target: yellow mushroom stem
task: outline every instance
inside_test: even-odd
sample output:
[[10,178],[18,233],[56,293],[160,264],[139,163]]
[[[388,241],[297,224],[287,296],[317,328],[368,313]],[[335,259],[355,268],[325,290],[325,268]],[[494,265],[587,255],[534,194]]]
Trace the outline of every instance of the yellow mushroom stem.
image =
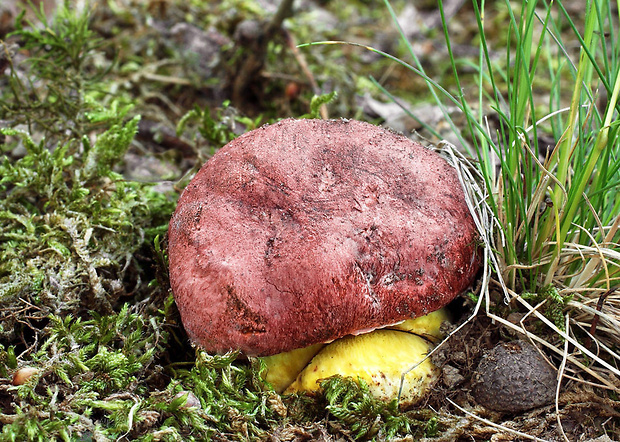
[[265,379],[273,388],[276,392],[281,393],[289,387],[295,380],[300,373],[320,350],[326,345],[324,344],[316,344],[308,347],[296,349],[291,351],[261,358],[264,362],[266,366],[264,374]]
[[[355,336],[347,336],[328,344],[320,344],[301,349],[262,358],[266,366],[265,378],[277,392],[289,393],[318,390],[320,381],[335,375],[346,376],[363,379],[369,386],[371,392],[376,398],[388,401],[392,400],[398,396],[402,374],[424,359],[433,346],[442,336],[440,329],[443,322],[450,319],[444,308],[425,316],[408,320],[390,327]],[[401,405],[411,405],[423,398],[438,377],[438,369],[428,359],[406,374],[401,395]]]

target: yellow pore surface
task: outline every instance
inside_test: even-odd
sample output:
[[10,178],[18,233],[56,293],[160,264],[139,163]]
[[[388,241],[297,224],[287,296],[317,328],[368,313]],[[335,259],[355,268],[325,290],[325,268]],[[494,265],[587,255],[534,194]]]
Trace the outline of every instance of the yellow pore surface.
[[[401,331],[384,329],[361,335],[344,337],[323,348],[297,377],[295,381],[286,389],[285,393],[319,390],[319,381],[335,375],[347,376],[363,379],[369,386],[371,392],[376,398],[388,401],[392,400],[398,396],[402,374],[424,359],[431,347],[424,338]],[[438,371],[428,358],[405,376],[401,397],[401,404],[413,404],[425,395],[438,376]]]
[[337,340],[329,344],[319,344],[267,357],[262,358],[266,366],[264,377],[278,393],[288,393],[319,390],[319,381],[335,375],[348,376],[365,380],[374,396],[389,401],[398,396],[402,374],[419,364],[405,376],[401,398],[401,404],[413,404],[426,394],[438,376],[438,371],[429,359],[422,362],[432,347],[431,343],[442,339],[441,324],[450,320],[449,314],[444,308],[424,316],[404,321],[390,327],[355,336],[348,336]]
[[265,380],[270,384],[276,392],[281,393],[291,384],[311,360],[326,344],[316,344],[311,346],[277,354],[272,356],[261,357],[267,367],[264,375]]

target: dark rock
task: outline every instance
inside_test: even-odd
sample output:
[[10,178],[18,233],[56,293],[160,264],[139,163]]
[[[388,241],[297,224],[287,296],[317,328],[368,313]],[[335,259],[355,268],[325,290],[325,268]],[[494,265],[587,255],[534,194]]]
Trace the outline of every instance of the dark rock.
[[193,71],[197,72],[202,78],[207,79],[211,78],[222,62],[221,55],[223,48],[233,43],[227,37],[220,33],[214,28],[210,28],[206,31],[192,24],[186,23],[178,23],[171,27],[168,33],[173,47],[186,62],[188,67]]
[[477,402],[489,409],[502,412],[519,413],[534,408],[549,404],[554,400],[557,383],[556,370],[545,360],[534,346],[524,341],[517,341],[506,343],[501,343],[484,355],[479,364],[476,372],[473,392]]

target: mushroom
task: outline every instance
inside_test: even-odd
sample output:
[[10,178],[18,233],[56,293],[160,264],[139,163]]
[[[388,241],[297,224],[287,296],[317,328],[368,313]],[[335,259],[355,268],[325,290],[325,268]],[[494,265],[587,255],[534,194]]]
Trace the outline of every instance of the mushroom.
[[169,226],[169,249],[170,281],[181,318],[191,340],[209,352],[239,351],[251,356],[267,356],[315,346],[304,354],[296,365],[305,365],[324,344],[349,335],[357,335],[419,317],[441,308],[471,285],[480,266],[476,231],[455,169],[437,154],[403,136],[370,124],[351,120],[287,120],[246,133],[222,148],[206,163],[184,190]]
[[526,341],[501,342],[492,349],[484,354],[475,372],[473,388],[474,397],[479,404],[489,409],[502,412],[519,413],[552,403],[555,397],[558,383],[556,369],[545,359],[534,345]]

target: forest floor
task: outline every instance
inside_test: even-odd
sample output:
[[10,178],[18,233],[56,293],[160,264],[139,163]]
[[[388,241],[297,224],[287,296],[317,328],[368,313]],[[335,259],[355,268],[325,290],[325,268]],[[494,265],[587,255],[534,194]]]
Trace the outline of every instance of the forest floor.
[[[98,79],[103,102],[112,106],[112,95],[133,106],[126,116],[141,115],[136,136],[113,171],[127,180],[144,183],[168,200],[160,205],[162,218],[169,217],[176,198],[193,173],[226,142],[250,129],[288,117],[300,117],[311,112],[312,97],[336,92],[338,96],[321,109],[322,117],[358,119],[385,125],[429,146],[445,138],[457,144],[438,107],[431,103],[427,83],[409,70],[363,47],[347,45],[297,45],[328,40],[353,42],[379,49],[409,62],[406,51],[382,1],[300,0],[286,19],[273,21],[281,2],[273,0],[177,1],[145,0],[139,2],[114,0],[90,5],[90,28],[99,40],[96,51],[87,60],[86,72],[107,71]],[[565,379],[555,402],[523,413],[504,413],[488,410],[477,404],[472,391],[480,358],[499,343],[517,340],[519,335],[481,313],[471,319],[475,301],[465,295],[450,306],[458,323],[469,322],[443,346],[436,359],[444,372],[432,394],[409,415],[420,419],[433,413],[440,432],[427,431],[417,435],[432,440],[599,440],[620,435],[618,398],[578,379]],[[449,91],[455,87],[444,38],[441,18],[434,1],[392,2],[403,30],[428,75]],[[275,412],[254,430],[239,426],[229,410],[226,430],[204,431],[215,440],[258,438],[272,440],[352,440],[355,436],[345,421],[332,419],[327,411],[314,412],[313,418],[298,421],[278,419]],[[136,380],[149,387],[140,394],[152,397],[175,393],[175,371],[192,366],[196,357],[172,304],[159,325],[172,336]],[[111,311],[118,315],[124,302],[133,306],[135,312],[164,309],[168,293],[164,264],[151,244],[143,245],[132,252],[141,271],[133,276],[122,273],[123,287],[110,303]],[[32,362],[51,324],[43,317],[32,315],[38,309],[5,307],[2,351],[13,346],[19,366]],[[455,55],[463,60],[464,79],[471,75],[472,84],[461,84],[463,94],[475,94],[475,70],[468,71],[466,59],[476,64],[480,31],[470,2],[463,0],[444,1]],[[120,391],[98,389],[101,398],[80,425],[67,433],[74,440],[100,440],[97,431],[115,419],[114,400],[133,404],[134,396],[123,397]],[[136,425],[126,424],[127,433],[122,435],[120,423],[106,434],[126,439],[167,440],[164,418],[175,411],[145,407]],[[12,63],[20,75],[28,75],[30,50],[21,47],[20,36],[10,36],[21,2],[4,1],[0,8],[0,38],[12,52]],[[508,17],[504,2],[488,2],[484,22],[492,57],[503,58]],[[0,418],[8,441],[10,424],[32,397],[18,395],[8,381],[14,370],[9,365],[0,394]],[[517,305],[504,303],[501,293],[492,291],[492,310],[516,324],[526,315]],[[89,318],[87,310],[105,314],[95,296],[78,304],[75,311],[58,309],[62,316]],[[24,149],[13,144],[1,152],[14,160],[24,155]],[[569,12],[578,16],[584,8],[580,0],[562,2]],[[389,100],[370,80],[371,76],[398,99],[399,105]],[[193,424],[184,421],[177,433],[190,438]],[[57,5],[44,2],[51,24]],[[62,375],[57,373],[40,383],[48,388]],[[32,10],[25,15],[36,26],[42,26]],[[285,402],[291,416],[301,402]],[[45,430],[61,439],[63,432],[47,426]],[[69,390],[57,397],[57,403],[70,400]],[[366,432],[362,438],[382,438],[382,433]],[[393,440],[414,440],[401,431]],[[562,362],[556,355],[547,355],[556,366]],[[6,333],[6,327],[14,327],[19,333]],[[417,118],[410,118],[402,107],[409,109]],[[2,127],[13,117],[4,114]],[[426,124],[436,129],[434,135],[425,129]],[[127,391],[138,394],[134,384]],[[8,136],[6,146],[16,140]],[[14,311],[25,312],[16,319]],[[45,396],[40,387],[37,398]]]

